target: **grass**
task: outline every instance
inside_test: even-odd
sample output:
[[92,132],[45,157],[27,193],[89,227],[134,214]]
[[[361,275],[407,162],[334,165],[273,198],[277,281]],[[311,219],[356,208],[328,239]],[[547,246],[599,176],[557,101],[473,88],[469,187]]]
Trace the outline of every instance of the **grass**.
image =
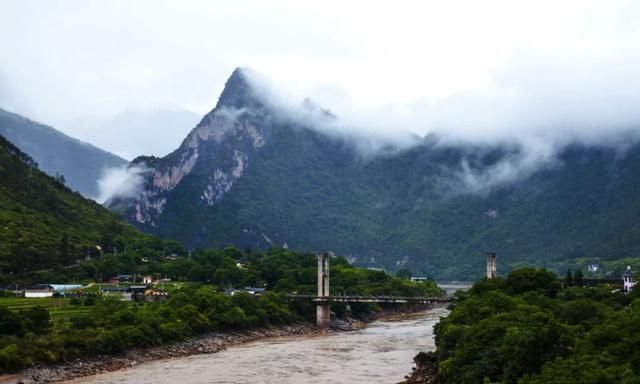
[[9,310],[16,311],[24,310],[32,307],[39,306],[46,308],[49,312],[55,329],[61,329],[69,325],[72,317],[82,317],[87,316],[91,309],[90,307],[79,305],[70,305],[70,298],[23,298],[17,297],[15,298],[0,298],[0,305],[8,308]]

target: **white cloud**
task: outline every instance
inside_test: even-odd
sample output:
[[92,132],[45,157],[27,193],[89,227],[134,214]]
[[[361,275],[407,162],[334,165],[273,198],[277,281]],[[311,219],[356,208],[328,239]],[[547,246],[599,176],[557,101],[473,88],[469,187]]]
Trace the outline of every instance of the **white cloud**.
[[132,198],[137,196],[142,190],[146,168],[139,166],[124,166],[120,167],[114,167],[105,169],[102,176],[98,181],[99,197],[95,200],[102,204],[108,200],[116,197],[127,198]]

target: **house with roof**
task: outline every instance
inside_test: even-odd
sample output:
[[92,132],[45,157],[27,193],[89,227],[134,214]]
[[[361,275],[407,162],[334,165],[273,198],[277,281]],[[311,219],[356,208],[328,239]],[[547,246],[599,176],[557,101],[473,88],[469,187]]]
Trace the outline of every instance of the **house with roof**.
[[635,281],[633,271],[632,273],[631,266],[628,266],[626,271],[624,272],[623,277],[623,291],[626,293],[630,293],[634,288],[637,282]]
[[82,285],[74,284],[49,284],[49,286],[53,288],[54,292],[63,295],[65,295],[72,292],[82,288],[84,287]]
[[34,284],[24,290],[24,298],[42,298],[53,297],[54,289],[50,285],[46,284]]
[[54,294],[65,295],[75,290],[82,288],[82,285],[74,284],[36,284],[29,287],[24,290],[24,297],[29,298],[40,298],[53,297]]
[[266,288],[254,287],[246,287],[243,289],[233,289],[231,288],[224,291],[226,296],[233,296],[237,294],[244,293],[246,293],[250,295],[258,296],[262,295],[266,292]]
[[169,296],[167,292],[163,290],[154,288],[149,288],[144,291],[144,295],[143,297],[145,302],[162,302],[166,300]]
[[129,292],[127,287],[106,286],[101,288],[101,293],[106,296],[120,298],[121,301],[132,301],[132,296],[131,292]]

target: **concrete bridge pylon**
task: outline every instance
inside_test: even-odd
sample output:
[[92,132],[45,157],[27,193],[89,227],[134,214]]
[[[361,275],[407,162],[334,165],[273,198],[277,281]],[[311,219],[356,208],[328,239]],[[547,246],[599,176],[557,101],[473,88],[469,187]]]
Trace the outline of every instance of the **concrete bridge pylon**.
[[317,303],[317,326],[325,329],[329,328],[330,322],[330,300],[329,277],[329,269],[330,253],[322,253],[317,255],[318,261],[318,280],[317,295],[319,299],[325,299]]

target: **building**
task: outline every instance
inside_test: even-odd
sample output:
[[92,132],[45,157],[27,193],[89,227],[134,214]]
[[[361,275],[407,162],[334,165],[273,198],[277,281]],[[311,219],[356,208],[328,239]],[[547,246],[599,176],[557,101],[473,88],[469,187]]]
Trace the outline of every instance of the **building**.
[[53,288],[55,293],[57,293],[63,295],[82,288],[83,287],[82,285],[74,284],[49,284],[49,286]]
[[427,282],[429,279],[426,277],[419,277],[415,276],[417,277],[411,277],[411,281],[416,282]]
[[265,288],[251,287],[245,287],[245,291],[251,295],[258,295],[258,296],[263,294],[266,293],[266,289]]
[[62,295],[64,296],[74,290],[82,288],[82,285],[72,284],[37,284],[24,289],[24,297],[29,298],[38,298],[51,297],[55,294]]
[[127,287],[102,287],[101,289],[101,293],[106,296],[115,297],[117,297],[121,299],[121,301],[130,301],[132,300],[132,296],[131,292],[129,292]]
[[138,302],[142,302],[144,301],[145,291],[147,290],[147,286],[145,285],[133,285],[128,287],[127,291],[131,296],[133,301]]
[[152,276],[148,275],[144,275],[142,280],[143,284],[152,284],[153,280]]
[[630,293],[633,289],[636,284],[633,273],[630,266],[628,266],[627,269],[623,275],[623,291],[626,293]]
[[251,287],[246,287],[243,289],[232,289],[230,288],[224,291],[226,296],[233,296],[237,294],[245,293],[251,295],[258,296],[262,295],[267,292],[265,288]]
[[36,284],[29,287],[24,290],[24,298],[42,298],[53,297],[54,291],[53,287],[47,284]]
[[160,302],[165,301],[169,297],[168,293],[164,291],[159,289],[155,289],[151,288],[144,291],[144,301],[147,302]]

